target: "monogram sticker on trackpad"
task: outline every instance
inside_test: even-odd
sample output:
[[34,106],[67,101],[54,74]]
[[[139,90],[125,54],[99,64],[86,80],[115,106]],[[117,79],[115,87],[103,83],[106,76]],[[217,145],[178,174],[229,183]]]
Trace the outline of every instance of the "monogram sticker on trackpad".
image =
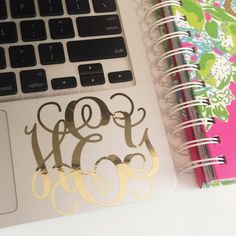
[[9,213],[14,212],[17,208],[16,194],[15,187],[15,183],[13,169],[11,150],[10,143],[7,115],[5,111],[0,111],[0,215]]

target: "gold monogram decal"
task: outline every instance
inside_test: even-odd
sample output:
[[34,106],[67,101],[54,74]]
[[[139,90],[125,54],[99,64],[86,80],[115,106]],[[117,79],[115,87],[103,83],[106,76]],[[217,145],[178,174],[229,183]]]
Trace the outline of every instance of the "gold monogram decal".
[[[149,188],[145,194],[140,194],[133,190],[134,198],[146,198],[153,192],[152,177],[156,175],[159,168],[159,164],[157,154],[149,138],[148,128],[144,128],[138,142],[134,142],[133,129],[141,124],[144,120],[146,116],[146,112],[144,108],[135,109],[133,101],[126,95],[120,93],[114,94],[111,98],[112,101],[117,98],[121,98],[129,104],[131,110],[127,111],[119,110],[112,113],[101,99],[94,97],[84,97],[69,103],[64,112],[58,103],[52,102],[44,104],[39,108],[37,116],[37,121],[30,130],[28,126],[25,127],[25,133],[31,136],[32,147],[37,166],[32,179],[32,188],[34,195],[37,199],[45,199],[49,197],[53,208],[58,214],[67,215],[76,212],[79,208],[79,201],[75,200],[73,208],[68,211],[60,209],[57,199],[59,191],[68,194],[79,194],[79,197],[88,203],[104,206],[111,206],[120,203],[124,198],[127,192],[129,181],[146,181]],[[102,131],[97,133],[94,131],[107,126],[111,123],[115,124],[115,127],[122,130],[124,142],[129,149],[134,150],[139,148],[147,150],[149,158],[140,152],[128,153],[125,157],[121,158],[116,154],[111,154],[107,156],[97,157],[95,161],[90,169],[84,169],[82,164],[84,161],[84,151],[89,144],[90,147],[98,143],[102,143],[103,139]],[[115,191],[111,185],[110,180],[97,170],[106,162],[110,163],[117,176],[117,183],[119,190],[114,193],[112,199],[105,200],[98,196],[106,196]],[[43,121],[42,117],[45,111],[51,109],[56,110],[59,115],[63,115],[63,119],[60,119],[51,127]],[[73,151],[70,159],[72,163],[65,163],[63,160],[64,151],[63,153],[63,145],[67,138],[73,141]],[[40,136],[42,130],[48,134],[51,140],[51,147],[49,152],[45,154],[43,145],[40,145]],[[48,163],[53,161],[54,177],[49,169]],[[141,114],[138,121],[134,121],[134,112]],[[88,179],[96,191],[96,193],[92,192],[88,183]],[[100,114],[99,120],[93,121],[95,115]],[[137,159],[142,162],[141,166],[136,163]],[[38,186],[40,181],[43,187],[39,190]],[[145,164],[149,161],[148,165]]]

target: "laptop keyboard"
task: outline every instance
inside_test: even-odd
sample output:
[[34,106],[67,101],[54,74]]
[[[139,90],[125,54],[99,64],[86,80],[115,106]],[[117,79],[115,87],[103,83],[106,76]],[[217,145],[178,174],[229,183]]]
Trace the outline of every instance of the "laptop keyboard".
[[115,0],[5,0],[0,0],[0,101],[13,100],[49,96],[72,93],[93,91],[131,86],[134,84],[130,60],[128,55],[117,5]]

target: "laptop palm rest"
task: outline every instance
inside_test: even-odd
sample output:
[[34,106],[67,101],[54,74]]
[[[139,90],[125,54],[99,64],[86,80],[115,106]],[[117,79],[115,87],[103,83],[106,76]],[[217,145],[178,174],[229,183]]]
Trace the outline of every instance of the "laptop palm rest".
[[15,186],[14,174],[13,170],[12,157],[11,152],[10,141],[7,116],[6,112],[2,111],[0,111],[0,215],[9,213],[14,212],[17,208],[17,204]]

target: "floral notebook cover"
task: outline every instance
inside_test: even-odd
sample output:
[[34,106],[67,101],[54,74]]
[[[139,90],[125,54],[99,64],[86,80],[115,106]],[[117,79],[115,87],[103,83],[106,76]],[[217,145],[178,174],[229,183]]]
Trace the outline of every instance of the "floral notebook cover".
[[218,136],[220,137],[220,144],[210,144],[208,148],[210,156],[213,157],[224,156],[226,161],[225,165],[214,165],[213,167],[215,172],[216,180],[224,180],[228,181],[236,179],[236,0],[182,0],[182,5],[172,7],[173,15],[183,15],[187,18],[185,22],[181,21],[176,21],[176,30],[181,31],[186,31],[190,33],[190,37],[184,37],[180,38],[181,46],[195,48],[195,53],[190,56],[185,56],[186,63],[191,64],[197,64],[201,67],[198,71],[190,72],[190,81],[200,81],[204,82],[204,88],[193,91],[195,98],[208,98],[210,106],[197,106],[199,116],[203,118],[214,118],[216,124],[207,124],[203,127],[207,138]]

